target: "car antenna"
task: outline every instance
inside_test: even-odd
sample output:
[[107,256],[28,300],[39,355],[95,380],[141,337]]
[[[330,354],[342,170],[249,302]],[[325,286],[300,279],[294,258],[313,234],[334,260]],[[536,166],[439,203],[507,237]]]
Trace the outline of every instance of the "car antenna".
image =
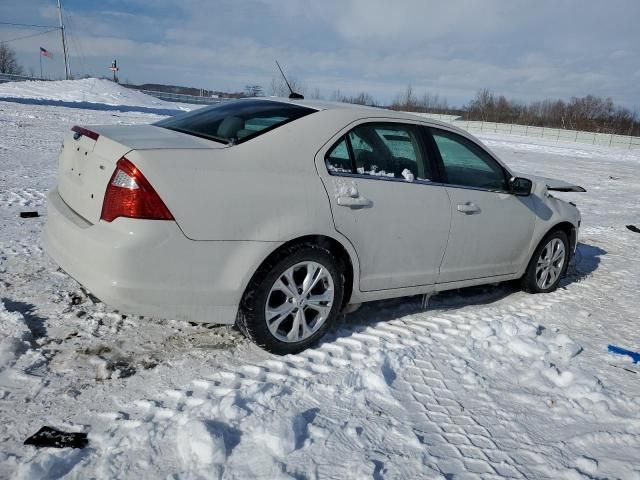
[[300,100],[304,99],[304,96],[298,93],[294,92],[285,75],[277,60],[275,60],[277,66],[284,79],[285,82],[289,90],[290,90],[289,99],[300,99]]

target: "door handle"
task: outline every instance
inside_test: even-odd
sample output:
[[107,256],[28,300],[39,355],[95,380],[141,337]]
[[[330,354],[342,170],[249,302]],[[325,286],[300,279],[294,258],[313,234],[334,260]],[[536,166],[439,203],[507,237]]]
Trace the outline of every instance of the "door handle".
[[467,202],[463,204],[458,204],[457,207],[458,212],[464,213],[465,214],[469,214],[480,213],[481,209],[475,204],[472,202]]
[[342,206],[348,207],[355,208],[361,207],[360,208],[372,206],[373,202],[365,197],[359,196],[354,197],[348,196],[339,196],[337,199],[337,205]]

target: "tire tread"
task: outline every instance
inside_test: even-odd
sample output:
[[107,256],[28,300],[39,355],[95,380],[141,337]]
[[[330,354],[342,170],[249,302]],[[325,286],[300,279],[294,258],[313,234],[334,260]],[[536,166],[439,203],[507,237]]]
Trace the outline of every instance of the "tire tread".
[[270,352],[279,354],[296,353],[306,348],[316,340],[301,342],[301,347],[296,344],[290,345],[275,341],[270,342],[268,338],[263,338],[256,326],[259,307],[255,303],[263,283],[269,274],[285,259],[303,250],[319,252],[329,257],[342,278],[335,280],[340,282],[334,286],[336,294],[334,302],[342,302],[344,279],[344,273],[341,268],[341,263],[328,249],[313,243],[298,243],[278,251],[263,263],[253,276],[243,295],[236,320],[236,326],[243,335],[260,347]]
[[[520,280],[521,288],[525,292],[533,294],[542,293],[550,293],[556,289],[567,268],[570,256],[569,253],[569,241],[565,232],[560,229],[555,229],[546,234],[539,243],[534,252],[525,271],[525,273]],[[542,248],[555,236],[559,238],[564,242],[566,254],[565,263],[562,271],[559,277],[553,285],[549,289],[542,290],[538,287],[535,278],[535,267]]]

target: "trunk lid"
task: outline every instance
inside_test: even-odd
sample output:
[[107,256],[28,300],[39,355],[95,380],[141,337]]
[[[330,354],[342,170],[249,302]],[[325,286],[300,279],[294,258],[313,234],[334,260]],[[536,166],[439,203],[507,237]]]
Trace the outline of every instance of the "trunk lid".
[[133,150],[166,149],[211,149],[224,148],[226,145],[173,131],[152,125],[139,125],[129,126],[118,125],[114,126],[89,126],[84,128],[99,135],[96,141],[86,135],[82,135],[72,131],[65,136],[58,164],[58,189],[61,197],[70,208],[90,223],[96,223],[100,219],[105,191],[113,173],[118,160]]

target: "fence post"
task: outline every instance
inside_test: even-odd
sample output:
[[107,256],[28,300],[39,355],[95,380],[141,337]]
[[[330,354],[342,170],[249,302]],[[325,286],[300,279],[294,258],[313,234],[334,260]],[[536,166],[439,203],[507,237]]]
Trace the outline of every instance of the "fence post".
[[614,134],[610,134],[610,139],[609,146],[610,146],[612,145],[613,135]]
[[512,124],[511,122],[510,127],[509,133],[512,134],[513,126],[513,122]]
[[577,142],[578,135],[578,131],[576,129],[576,133],[575,137],[574,142]]

